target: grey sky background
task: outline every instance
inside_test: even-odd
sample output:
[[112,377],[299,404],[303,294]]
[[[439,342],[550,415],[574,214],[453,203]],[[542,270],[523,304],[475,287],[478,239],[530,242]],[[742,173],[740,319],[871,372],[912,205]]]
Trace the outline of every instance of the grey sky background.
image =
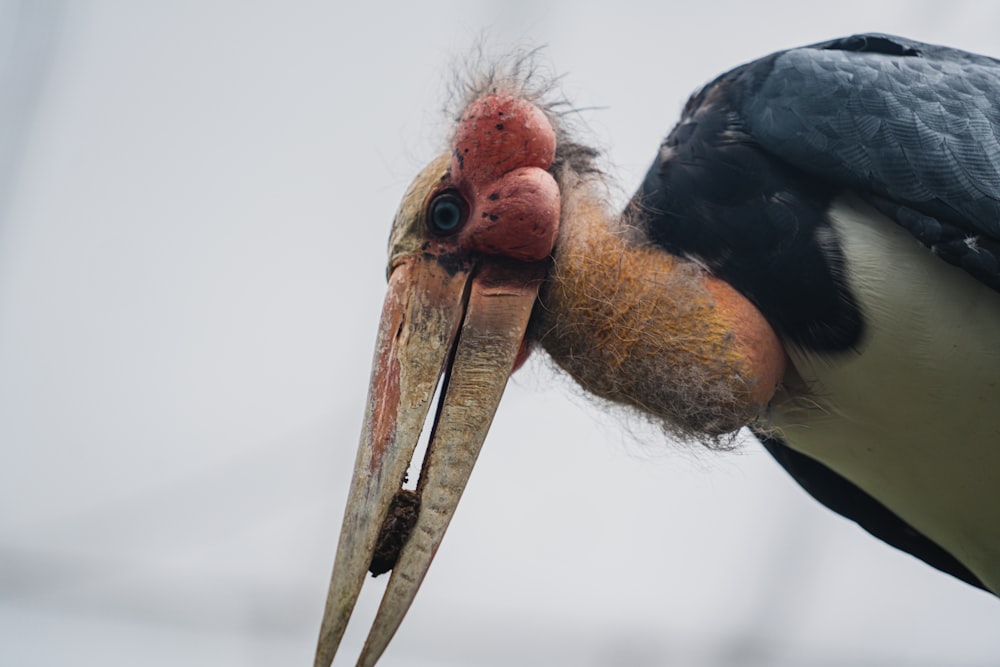
[[[1000,56],[1000,4],[969,2],[470,2],[378,3],[311,2],[7,2],[0,2],[0,598],[0,665],[270,666],[310,665],[354,457],[384,284],[385,240],[396,205],[411,177],[440,148],[446,125],[440,111],[451,65],[483,35],[493,51],[538,44],[582,116],[585,138],[606,151],[623,200],[635,187],[691,91],[725,69],[773,50],[874,29]],[[536,357],[511,382],[465,497],[420,595],[384,659],[385,666],[996,665],[1000,657],[1000,603],[876,541],[813,502],[752,442],[735,454],[698,453],[667,442],[652,428],[603,412]],[[353,664],[386,578],[368,582],[338,664]]]

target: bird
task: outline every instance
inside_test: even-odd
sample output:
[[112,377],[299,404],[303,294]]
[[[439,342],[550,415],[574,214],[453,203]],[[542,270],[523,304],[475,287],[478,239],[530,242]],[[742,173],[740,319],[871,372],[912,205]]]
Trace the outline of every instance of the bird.
[[[509,377],[536,349],[546,354],[586,391],[659,420],[669,435],[724,449],[744,427],[812,497],[885,542],[974,587],[1000,594],[1000,60],[888,34],[860,34],[772,53],[719,75],[691,96],[624,211],[612,211],[599,152],[574,139],[570,112],[518,64],[489,69],[466,87],[445,151],[420,172],[403,197],[390,234],[387,290],[377,336],[366,412],[316,653],[316,667],[331,665],[367,572],[393,572],[357,665],[374,665],[399,627],[433,559],[472,470]],[[425,421],[431,434],[415,489],[404,488],[406,472]],[[428,420],[436,388],[441,397]]]

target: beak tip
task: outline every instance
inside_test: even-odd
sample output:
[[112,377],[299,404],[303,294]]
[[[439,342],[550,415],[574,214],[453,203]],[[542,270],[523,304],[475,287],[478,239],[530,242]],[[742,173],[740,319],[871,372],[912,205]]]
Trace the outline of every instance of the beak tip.
[[[357,665],[370,667],[380,658],[404,618],[431,563],[468,480],[510,374],[530,349],[524,337],[540,281],[523,279],[523,267],[500,266],[480,271],[471,281],[468,273],[451,274],[432,257],[392,274],[379,335],[366,417],[315,660],[314,667],[331,667],[368,570],[376,575],[393,570]],[[443,373],[442,389],[416,491],[400,489],[436,387]],[[399,362],[398,387],[382,377]]]

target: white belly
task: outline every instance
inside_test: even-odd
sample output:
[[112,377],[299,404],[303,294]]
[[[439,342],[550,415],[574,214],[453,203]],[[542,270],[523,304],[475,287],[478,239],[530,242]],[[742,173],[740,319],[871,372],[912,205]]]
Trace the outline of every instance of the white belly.
[[769,420],[790,446],[817,459],[857,484],[966,565],[994,592],[1000,594],[1000,295],[935,257],[905,231],[861,202],[844,200],[835,205],[833,219],[848,261],[850,286],[860,302],[867,325],[866,336],[856,351],[832,357],[819,357],[792,349],[788,353],[805,387],[790,386],[772,402]]

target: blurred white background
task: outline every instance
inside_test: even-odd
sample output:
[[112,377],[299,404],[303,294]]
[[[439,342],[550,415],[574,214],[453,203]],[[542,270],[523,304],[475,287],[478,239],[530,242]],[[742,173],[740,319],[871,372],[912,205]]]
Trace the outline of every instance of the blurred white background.
[[[80,2],[5,0],[0,12],[0,665],[310,666],[358,436],[384,279],[385,240],[395,207],[413,173],[440,148],[445,126],[441,106],[451,64],[483,34],[494,48],[541,44],[588,127],[620,177],[622,202],[635,187],[692,90],[725,69],[774,50],[860,31],[886,31],[1000,56],[1000,4],[972,2],[524,2]],[[460,509],[420,595],[384,659],[385,666],[997,665],[1000,660],[1000,602],[885,546],[813,502],[754,444],[733,455],[690,453],[600,411],[536,359],[512,381]],[[386,578],[368,584],[337,664],[352,665]]]

